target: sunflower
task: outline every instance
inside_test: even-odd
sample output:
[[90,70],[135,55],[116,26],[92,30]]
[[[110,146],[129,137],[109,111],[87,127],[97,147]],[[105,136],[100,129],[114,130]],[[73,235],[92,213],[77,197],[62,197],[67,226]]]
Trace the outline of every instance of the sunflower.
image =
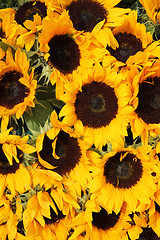
[[90,199],[86,202],[84,211],[80,212],[72,221],[72,225],[73,233],[69,239],[71,240],[76,239],[81,239],[81,238],[85,240],[87,239],[94,240],[109,239],[107,240],[116,239],[118,240],[123,239],[127,239],[126,230],[130,227],[130,223],[128,222],[130,219],[126,206],[124,203],[120,210],[117,214],[114,212],[109,212],[105,209],[99,204],[95,201]]
[[160,160],[159,162],[160,156],[160,143],[159,139],[157,139],[159,140],[155,139],[155,143],[156,147],[153,146],[155,145],[152,146],[153,148],[150,153],[150,157],[155,161],[155,163],[152,167],[151,165],[152,173],[153,178],[154,176],[155,183],[156,183],[158,188],[155,194],[155,195],[159,195],[160,183]]
[[93,192],[93,198],[97,198],[97,201],[103,201],[105,207],[106,204],[110,211],[115,211],[115,214],[119,212],[122,205],[125,201],[127,203],[130,210],[135,211],[140,204],[150,204],[151,199],[156,191],[157,189],[156,184],[152,175],[152,171],[150,166],[156,164],[154,160],[150,158],[149,154],[151,150],[151,146],[148,145],[134,149],[130,147],[115,151],[110,152],[104,155],[103,159],[97,159],[96,155],[92,159],[93,163],[98,167],[98,171],[93,172],[93,179],[91,187],[91,192]]
[[69,12],[69,15],[75,29],[79,31],[83,31],[82,35],[83,35],[89,39],[95,38],[101,45],[105,47],[108,45],[114,47],[112,48],[116,48],[117,44],[117,42],[114,38],[111,30],[113,27],[121,25],[124,19],[124,15],[131,11],[128,9],[118,8],[114,6],[120,2],[120,0],[116,0],[111,2],[109,2],[105,0],[91,0],[93,1],[87,0],[61,0],[63,1],[59,1],[62,7],[62,10],[65,9]]
[[34,147],[27,144],[28,138],[30,137],[26,136],[22,138],[20,136],[12,135],[14,134],[9,134],[11,130],[11,129],[8,130],[1,133],[0,134],[0,152],[1,156],[0,167],[0,177],[1,181],[0,190],[0,197],[2,197],[6,188],[7,188],[11,191],[12,197],[13,195],[14,197],[17,192],[21,193],[29,189],[30,189],[31,183],[31,178],[27,169],[22,163],[23,161],[23,157],[24,153],[30,154],[31,153],[35,152],[35,148]]
[[[38,33],[41,28],[41,20],[45,17],[47,16],[47,12],[48,10],[47,6],[43,0],[41,1],[34,0],[32,1],[28,1],[19,7],[16,11],[12,9],[8,8],[6,11],[6,9],[0,10],[0,15],[1,13],[4,18],[4,26],[5,24],[4,32],[6,36],[7,42],[4,38],[3,41],[9,43],[9,39],[13,39],[14,41],[12,45],[22,48],[25,46],[27,52],[31,49],[34,44],[36,38],[36,34]],[[7,15],[8,16],[5,16],[5,12]],[[9,11],[10,15],[8,14],[7,14]]]
[[135,112],[132,120],[131,121],[131,125],[133,132],[134,137],[141,136],[142,143],[147,144],[148,144],[148,136],[153,135],[159,134],[160,119],[159,104],[159,93],[158,89],[160,88],[160,83],[159,79],[160,75],[159,64],[160,62],[158,58],[151,68],[144,68],[142,72],[139,74],[135,76],[133,76],[133,80],[132,84],[133,88],[133,100],[132,104],[135,109]]
[[143,8],[140,14],[140,18],[139,18],[142,23],[144,23],[147,29],[147,31],[150,31],[152,33],[153,37],[155,40],[159,40],[160,32],[160,12],[159,14],[160,5],[159,1],[155,0],[151,1],[150,0],[144,1],[145,0],[140,0],[140,3],[143,5],[144,9]]
[[0,238],[3,239],[13,240],[24,239],[24,240],[26,239],[23,235],[19,233],[19,228],[22,216],[22,205],[20,204],[20,200],[16,200],[16,198],[13,198],[11,201],[7,199],[7,198],[3,196],[3,197],[0,201]]
[[37,85],[37,81],[33,79],[33,70],[30,75],[28,72],[29,70],[29,62],[25,53],[18,49],[17,50],[15,54],[15,61],[13,58],[12,52],[10,48],[8,48],[6,53],[6,57],[5,64],[1,62],[0,63],[0,118],[7,117],[9,118],[9,116],[15,114],[18,119],[22,116],[27,107],[34,107],[35,91]]
[[0,63],[3,64],[3,62],[5,67],[5,63],[2,61],[5,56],[5,52],[0,48]]
[[141,237],[138,239],[143,239],[148,240],[152,239],[159,240],[160,239],[156,233],[151,229],[153,228],[151,228],[145,227],[147,228],[143,228],[143,232],[141,233],[139,237]]
[[155,23],[158,24],[160,23],[160,15],[159,11],[160,9],[160,4],[158,0],[140,0],[141,5],[142,4],[146,11],[149,18],[150,19]]
[[[70,128],[60,127],[61,123],[58,120],[55,111],[51,114],[51,123],[57,123],[57,128],[56,126],[52,128],[46,132],[38,136],[36,143],[37,152],[38,156],[38,162],[45,175],[45,171],[48,171],[48,176],[53,174],[58,177],[62,176],[61,180],[60,180],[67,189],[69,188],[71,191],[79,193],[82,189],[86,187],[88,183],[92,180],[87,165],[89,164],[89,160],[86,154],[87,147],[83,142]],[[41,171],[39,169],[39,174]]]
[[41,239],[54,239],[61,240],[61,239],[65,240],[67,237],[70,222],[75,213],[74,209],[72,207],[72,213],[71,215],[67,214],[66,216],[66,209],[69,205],[66,201],[63,202],[61,196],[59,195],[57,196],[56,190],[52,189],[51,189],[46,192],[44,191],[40,191],[35,195],[30,198],[29,198],[26,209],[24,211],[23,216],[23,220],[24,228],[26,232],[26,235],[30,237],[34,237],[37,235],[41,237]]
[[158,228],[160,221],[160,201],[159,196],[156,196],[152,201],[149,207],[148,212],[149,219],[148,224],[149,227],[153,229],[152,230],[158,235],[159,238],[160,236],[159,226]]
[[155,156],[154,156],[156,160],[158,160],[157,166],[159,171],[154,170],[154,172],[153,172],[156,177],[157,183],[157,190],[154,195],[154,197],[149,207],[148,208],[148,215],[149,217],[148,226],[152,228],[155,233],[160,237],[159,225],[160,219],[160,163],[159,158],[160,146],[160,142],[158,142],[156,146],[157,147],[153,149],[153,155],[156,152]]
[[[63,204],[62,207],[59,206],[55,203],[57,210],[58,214],[56,214],[51,208],[51,211],[50,218],[48,218],[44,217],[45,223],[45,229],[47,229],[47,232],[50,232],[55,235],[57,240],[66,240],[67,238],[68,233],[70,229],[70,225],[73,219],[74,219],[75,213],[75,211],[72,207],[72,215],[71,215],[67,213],[66,215],[65,211],[66,209],[70,204],[63,202],[64,206]],[[51,191],[52,196],[54,197],[55,190],[54,189],[52,193]],[[62,196],[59,196],[59,200],[61,197]]]
[[6,8],[8,9],[0,9],[0,14],[1,18],[0,23],[0,39],[4,42],[11,45],[15,46],[16,44],[16,42],[17,36],[22,34],[26,32],[27,31],[20,26],[16,26],[15,28],[14,20],[15,12],[16,12],[15,10],[11,8]]
[[113,145],[122,146],[124,145],[123,139],[124,135],[127,135],[126,129],[128,121],[127,121],[131,114],[133,110],[131,106],[129,106],[129,100],[131,97],[131,93],[127,85],[123,83],[124,75],[119,74],[112,69],[108,68],[103,68],[99,65],[101,64],[97,64],[89,71],[87,80],[82,80],[81,90],[73,83],[72,85],[71,83],[65,86],[66,90],[65,94],[61,96],[61,100],[66,103],[60,112],[59,117],[63,117],[64,115],[63,123],[69,126],[74,125],[74,130],[84,137],[85,144],[86,142],[90,148],[93,144],[97,147],[100,147],[110,141]]
[[0,15],[1,17],[0,18],[2,19],[8,14],[15,14],[15,10],[11,8],[3,8],[5,9],[0,9]]
[[23,48],[25,44],[26,51],[29,51],[32,47],[34,44],[36,38],[36,34],[40,31],[42,22],[42,19],[46,17],[47,15],[48,9],[46,3],[45,5],[45,1],[38,1],[33,0],[33,1],[26,2],[18,8],[18,9],[15,15],[15,19],[16,23],[17,23],[25,28],[26,28],[27,31],[23,34],[18,37],[16,42],[19,47]]
[[54,203],[49,195],[49,193],[47,192],[39,191],[39,192],[28,199],[27,206],[23,213],[23,223],[25,231],[27,236],[32,236],[37,235],[38,228],[38,224],[39,225],[43,227],[45,226],[45,221],[43,217],[44,216],[48,218],[50,218],[50,208],[51,208],[58,214],[57,210]]
[[92,212],[92,219],[93,217],[92,224],[92,231],[90,239],[93,240],[95,239],[95,235],[96,237],[97,235],[99,240],[104,238],[111,239],[122,239],[126,237],[127,237],[125,228],[126,230],[130,224],[127,222],[129,221],[129,217],[126,213],[125,207],[123,206],[118,214],[114,213],[116,212],[108,213],[102,206],[101,209],[99,212]]
[[160,55],[159,41],[154,42],[151,33],[147,32],[144,24],[141,24],[137,22],[137,11],[131,11],[126,17],[125,15],[125,20],[121,26],[114,28],[113,33],[118,43],[118,47],[115,49],[107,46],[108,54],[105,58],[104,56],[103,65],[105,66],[112,63],[115,67],[122,67],[123,71],[128,69],[134,66],[140,69],[144,66],[151,66],[154,58],[159,57]]
[[55,16],[50,13],[47,19],[43,19],[42,26],[42,31],[39,35],[38,40],[40,44],[40,50],[45,59],[50,67],[50,80],[52,84],[56,84],[56,97],[59,98],[60,94],[64,93],[64,82],[69,82],[76,78],[76,82],[80,84],[82,77],[87,79],[87,69],[92,67],[94,63],[103,57],[106,51],[104,48],[100,51],[98,47],[93,48],[91,45],[91,54],[90,51],[90,41],[87,41],[86,38],[81,37],[79,32],[75,31],[72,23],[67,12],[64,10],[60,16]]
[[33,164],[32,163],[32,168],[30,169],[29,170],[31,177],[33,181],[33,184],[34,188],[39,184],[42,188],[42,186],[47,190],[53,186],[56,187],[62,191],[63,191],[63,188],[61,183],[62,179],[62,176],[61,176],[57,173],[53,171],[47,170],[47,169],[42,167],[37,163]]
[[[39,186],[47,191],[51,188],[52,188],[52,195],[54,191],[54,199],[58,205],[60,205],[62,208],[62,204],[65,203],[65,209],[63,210],[65,215],[71,214],[72,216],[73,208],[73,207],[77,209],[79,208],[79,206],[76,201],[77,199],[74,192],[69,191],[68,187],[67,185],[67,190],[64,186],[62,182],[62,177],[58,174],[55,172],[39,166],[36,165],[38,164],[33,164],[29,170],[32,180],[34,189],[38,186]],[[74,184],[74,181],[69,181],[68,180],[69,184]]]
[[3,69],[3,65],[5,68],[6,65],[4,60],[5,56],[5,52],[0,48],[0,64]]
[[[147,211],[148,206],[146,205],[142,213],[140,210],[140,212],[136,211],[134,214],[133,211],[131,216],[130,214],[131,219],[130,222],[131,224],[128,230],[127,229],[127,233],[130,238],[130,239],[135,240],[139,239],[140,234],[143,232],[143,228],[146,228],[148,224],[147,223],[148,220],[147,215],[145,211],[146,209]],[[138,209],[140,209],[139,206]]]
[[24,4],[19,7],[15,14],[15,21],[19,24],[23,26],[25,26],[24,23],[26,20],[30,20],[33,21],[33,19],[34,15],[38,14],[41,18],[43,18],[47,16],[47,6],[46,6],[44,1],[40,1],[32,0],[34,1],[29,1],[24,3]]

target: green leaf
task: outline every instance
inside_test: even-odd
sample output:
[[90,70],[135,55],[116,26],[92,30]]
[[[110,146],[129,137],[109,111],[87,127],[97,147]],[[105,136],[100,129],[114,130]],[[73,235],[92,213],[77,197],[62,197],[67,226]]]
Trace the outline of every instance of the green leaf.
[[3,42],[0,42],[0,47],[3,51],[7,52],[6,51],[8,47],[8,45]]
[[28,1],[22,0],[18,0],[18,5],[20,6],[24,4],[24,3]]
[[11,46],[12,51],[15,52],[17,48],[7,43],[1,42],[0,43],[0,47],[4,52],[5,50],[5,53],[9,46],[10,48]]
[[33,130],[34,131],[38,131],[40,130],[40,126],[44,126],[44,125],[48,118],[50,118],[51,112],[52,114],[53,109],[51,105],[48,101],[44,100],[39,100],[35,107],[35,108],[32,109],[32,115],[28,114],[29,113],[24,113],[23,117],[24,117],[26,123],[28,128]]
[[60,100],[55,99],[57,98],[53,98],[51,99],[47,99],[52,105],[60,109],[66,104],[62,101]]
[[0,0],[0,9],[7,8],[7,0]]

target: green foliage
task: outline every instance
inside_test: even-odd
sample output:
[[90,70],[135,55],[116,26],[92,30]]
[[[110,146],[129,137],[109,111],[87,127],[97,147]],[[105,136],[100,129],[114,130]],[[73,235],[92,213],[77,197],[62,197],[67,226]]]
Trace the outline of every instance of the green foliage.
[[44,100],[39,100],[36,105],[35,108],[32,108],[32,113],[29,113],[31,114],[25,112],[23,116],[28,128],[34,131],[38,131],[40,130],[40,126],[44,126],[45,123],[51,114],[53,110],[52,106],[51,105],[48,101]]
[[19,6],[18,1],[16,0],[0,0],[0,9],[6,8],[17,7]]
[[137,9],[138,1],[136,0],[121,0],[119,4],[116,5],[116,7],[127,8],[131,8],[133,11],[133,9]]

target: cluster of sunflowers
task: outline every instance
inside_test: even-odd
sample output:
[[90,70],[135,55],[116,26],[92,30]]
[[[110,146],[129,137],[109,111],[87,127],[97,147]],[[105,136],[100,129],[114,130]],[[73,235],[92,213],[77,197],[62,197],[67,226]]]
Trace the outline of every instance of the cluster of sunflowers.
[[7,240],[111,240],[160,239],[160,88],[160,41],[158,40],[160,19],[160,2],[156,0],[141,0],[134,4],[134,9],[120,7],[120,0],[35,0],[27,1],[19,0],[17,6],[0,8],[0,145],[0,240]]

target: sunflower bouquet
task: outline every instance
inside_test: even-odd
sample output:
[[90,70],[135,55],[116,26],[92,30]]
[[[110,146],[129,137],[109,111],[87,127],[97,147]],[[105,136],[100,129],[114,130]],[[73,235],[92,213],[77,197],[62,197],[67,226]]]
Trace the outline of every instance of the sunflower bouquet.
[[0,240],[117,240],[160,239],[160,39],[160,2],[156,0],[123,1],[117,0],[112,1],[102,0],[32,0],[0,1]]

